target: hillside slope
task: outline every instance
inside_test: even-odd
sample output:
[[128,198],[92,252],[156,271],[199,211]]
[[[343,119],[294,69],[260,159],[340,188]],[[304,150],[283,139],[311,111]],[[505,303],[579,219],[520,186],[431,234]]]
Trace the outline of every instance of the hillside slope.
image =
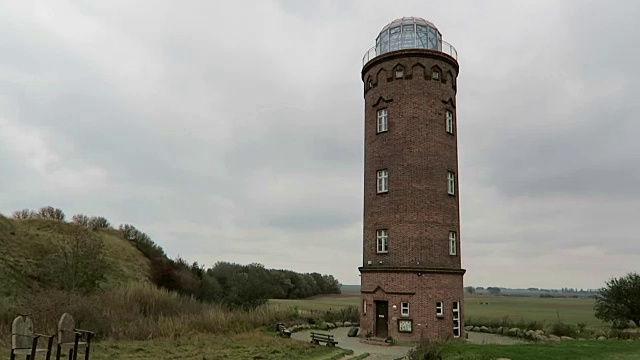
[[[26,290],[48,286],[40,281],[43,263],[51,251],[51,247],[60,241],[59,239],[65,227],[70,227],[75,225],[57,221],[37,219],[23,220],[10,219],[0,215],[0,297],[16,295]],[[106,286],[138,280],[147,281],[149,272],[149,260],[128,241],[121,237],[117,231],[111,230],[100,230],[95,233],[104,240],[106,255],[109,265],[106,275]]]

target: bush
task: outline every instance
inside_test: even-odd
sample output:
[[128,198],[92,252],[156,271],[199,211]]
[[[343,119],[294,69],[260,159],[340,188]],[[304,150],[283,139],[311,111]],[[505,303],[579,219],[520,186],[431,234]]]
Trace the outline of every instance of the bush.
[[568,324],[558,321],[550,326],[549,331],[552,335],[561,336],[576,337],[579,333],[578,329],[576,326]]
[[348,307],[336,310],[327,310],[323,317],[324,321],[331,322],[341,321],[359,322],[359,316],[360,316],[358,307],[354,306],[348,306]]
[[14,211],[12,215],[13,218],[19,220],[32,219],[36,217],[37,217],[37,215],[34,211],[27,209],[21,209],[23,210]]
[[46,259],[42,267],[42,276],[50,284],[61,290],[89,293],[99,288],[104,280],[108,265],[105,255],[103,240],[83,228],[71,227],[63,231],[60,243],[53,245],[50,250],[50,254]]
[[89,219],[88,224],[89,227],[94,230],[101,229],[105,229],[110,228],[111,224],[110,223],[106,218],[98,216],[94,216]]
[[616,329],[611,329],[606,335],[607,338],[611,339],[628,340],[632,340],[630,339],[636,340],[640,339],[640,333],[639,333],[624,331]]
[[410,350],[407,354],[406,358],[410,360],[443,360],[443,343],[436,341],[428,339],[422,339],[419,343],[415,348]]

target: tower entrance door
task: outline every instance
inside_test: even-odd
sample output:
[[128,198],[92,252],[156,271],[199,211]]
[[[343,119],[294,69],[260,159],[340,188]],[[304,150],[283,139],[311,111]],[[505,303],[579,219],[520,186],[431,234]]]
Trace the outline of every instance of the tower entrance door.
[[388,336],[388,301],[375,301],[376,309],[376,318],[375,335],[376,337],[385,338]]

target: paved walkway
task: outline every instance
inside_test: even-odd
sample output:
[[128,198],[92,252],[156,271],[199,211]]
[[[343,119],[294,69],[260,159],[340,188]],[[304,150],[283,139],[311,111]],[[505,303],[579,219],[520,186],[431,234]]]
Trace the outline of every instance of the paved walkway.
[[[361,343],[359,337],[354,337],[352,338],[347,336],[348,328],[343,327],[325,331],[321,331],[324,333],[330,333],[334,335],[334,339],[338,342],[338,346],[345,349],[350,349],[354,351],[354,355],[359,355],[365,353],[371,353],[367,360],[394,360],[403,357],[411,347],[394,345],[395,346],[384,346],[372,345]],[[304,330],[292,334],[292,338],[303,341],[308,342],[310,341],[310,332],[315,330]]]
[[[323,332],[332,333],[339,347],[353,350],[355,355],[359,355],[365,353],[371,354],[366,360],[394,360],[405,356],[412,347],[395,345],[391,346],[383,346],[361,343],[359,337],[347,337],[348,328],[337,328],[331,330],[321,331]],[[468,342],[476,344],[500,344],[507,345],[523,343],[524,341],[514,338],[486,333],[469,332]],[[315,330],[304,330],[292,334],[292,338],[298,340],[308,342],[310,341],[310,332]]]

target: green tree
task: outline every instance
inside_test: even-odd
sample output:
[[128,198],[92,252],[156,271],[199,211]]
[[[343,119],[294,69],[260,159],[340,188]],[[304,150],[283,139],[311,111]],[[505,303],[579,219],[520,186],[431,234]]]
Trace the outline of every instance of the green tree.
[[472,286],[467,286],[466,288],[465,286],[465,291],[469,294],[474,294],[475,292],[475,288]]
[[597,294],[594,308],[596,317],[602,320],[617,323],[632,321],[636,326],[640,327],[640,275],[634,272],[619,278],[613,278],[606,282],[606,286]]

